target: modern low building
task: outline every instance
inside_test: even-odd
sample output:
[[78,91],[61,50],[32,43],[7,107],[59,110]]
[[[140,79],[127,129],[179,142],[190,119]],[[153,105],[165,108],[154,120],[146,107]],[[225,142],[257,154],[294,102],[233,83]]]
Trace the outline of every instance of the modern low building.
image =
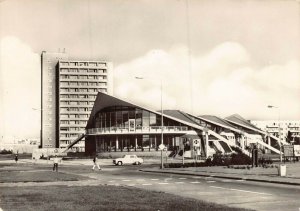
[[[223,119],[213,116],[203,116],[197,117],[181,111],[175,110],[169,110],[157,111],[137,105],[103,93],[98,93],[97,97],[86,127],[86,132],[81,138],[85,137],[86,154],[122,152],[126,153],[131,152],[137,153],[138,152],[145,153],[154,152],[158,150],[160,144],[164,144],[169,152],[173,155],[181,154],[187,157],[193,157],[197,155],[204,157],[212,156],[216,153],[231,154],[233,151],[232,147],[237,147],[247,152],[247,148],[254,144],[258,144],[261,148],[265,148],[275,153],[279,153],[279,149],[272,145],[270,140],[277,141],[272,137],[250,124],[245,126],[244,120],[239,116],[235,114],[232,118]],[[77,139],[68,146],[70,147],[80,139]]]
[[[96,97],[98,92],[113,93],[113,82],[112,63],[105,61],[89,61],[69,60],[67,53],[54,53],[42,52],[42,123],[41,138],[42,148],[66,148],[70,142],[79,137],[84,133],[86,124],[91,112]],[[76,151],[84,151],[84,138],[73,147]]]

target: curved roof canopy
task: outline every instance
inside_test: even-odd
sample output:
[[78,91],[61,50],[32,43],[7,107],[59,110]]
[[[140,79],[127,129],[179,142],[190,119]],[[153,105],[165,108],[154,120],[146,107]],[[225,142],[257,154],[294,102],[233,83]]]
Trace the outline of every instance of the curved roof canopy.
[[[120,99],[104,93],[100,92],[99,91],[95,101],[95,102],[88,121],[86,126],[86,130],[92,127],[93,121],[94,116],[100,111],[105,108],[113,106],[119,106],[134,107],[149,111],[158,115],[161,115],[161,112],[159,112],[143,107],[137,105]],[[199,130],[206,130],[205,128],[199,125],[192,120],[186,116],[181,112],[177,110],[163,110],[163,117],[165,117],[176,121],[181,123]]]

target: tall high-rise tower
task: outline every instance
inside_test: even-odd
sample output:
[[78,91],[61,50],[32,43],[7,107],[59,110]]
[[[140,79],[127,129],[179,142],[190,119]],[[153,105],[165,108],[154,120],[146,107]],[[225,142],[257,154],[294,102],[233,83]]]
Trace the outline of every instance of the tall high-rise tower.
[[[86,61],[68,60],[68,55],[65,53],[52,53],[42,52],[42,111],[41,142],[42,147],[64,148],[81,134],[84,133],[86,124],[94,103],[94,101],[98,92],[113,94],[112,63],[104,61]],[[84,139],[74,146],[78,151],[84,151]]]
[[41,148],[55,148],[59,146],[57,134],[57,129],[56,125],[57,119],[57,76],[56,66],[59,60],[64,60],[68,59],[68,55],[65,53],[49,53],[43,50],[41,57],[41,135],[40,133],[41,141]]
[[[59,87],[58,90],[58,110],[59,122],[57,123],[58,127],[60,148],[64,148],[79,136],[85,132],[85,128],[96,98],[98,92],[102,92],[112,94],[113,90],[112,83],[112,65],[110,62],[100,61],[71,61],[63,60],[58,63],[57,69],[59,77],[58,82]],[[85,144],[83,139],[73,147],[78,151],[84,151]]]

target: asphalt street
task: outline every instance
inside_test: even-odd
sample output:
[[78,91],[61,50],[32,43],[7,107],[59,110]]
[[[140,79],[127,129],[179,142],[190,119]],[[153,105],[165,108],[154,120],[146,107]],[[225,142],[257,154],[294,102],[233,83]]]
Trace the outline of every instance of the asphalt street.
[[[77,185],[81,186],[92,185],[96,186],[101,185],[128,186],[155,191],[159,191],[174,194],[179,196],[193,198],[210,202],[227,205],[227,206],[257,210],[283,210],[300,211],[300,186],[279,184],[263,182],[258,182],[242,180],[217,178],[213,175],[209,176],[182,175],[167,173],[152,173],[139,171],[144,168],[150,168],[157,165],[144,164],[140,166],[133,165],[115,166],[108,163],[101,165],[102,170],[92,170],[92,164],[76,164],[70,161],[65,163],[59,167],[59,171],[69,174],[75,174],[90,178],[89,180],[77,181],[64,181],[39,183],[35,182],[19,183],[1,183],[0,186],[24,186],[57,185]],[[52,171],[52,164],[44,163],[35,167],[34,171]]]
[[[258,210],[300,210],[300,202],[299,198],[300,194],[300,187],[295,186],[257,182],[251,182],[243,180],[221,179],[212,177],[208,177],[168,174],[139,172],[139,169],[146,166],[106,166],[100,171],[97,170],[87,174],[92,178],[100,180],[102,184],[113,185],[131,186],[144,189],[165,192],[178,195],[184,197],[188,197],[216,203],[228,205],[228,206]],[[85,172],[83,175],[87,175]]]

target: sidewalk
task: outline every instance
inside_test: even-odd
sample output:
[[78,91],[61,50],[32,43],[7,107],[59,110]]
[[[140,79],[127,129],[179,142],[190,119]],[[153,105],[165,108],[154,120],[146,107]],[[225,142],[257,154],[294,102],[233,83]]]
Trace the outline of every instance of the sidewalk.
[[243,180],[261,182],[275,183],[279,184],[300,185],[300,163],[298,162],[296,163],[286,163],[287,176],[284,177],[278,176],[278,169],[274,167],[275,168],[266,168],[258,167],[249,169],[235,169],[222,166],[204,167],[175,168],[170,168],[160,169],[159,167],[142,169],[141,171],[148,172],[155,172],[172,174],[189,175],[199,176],[220,178],[229,179]]

